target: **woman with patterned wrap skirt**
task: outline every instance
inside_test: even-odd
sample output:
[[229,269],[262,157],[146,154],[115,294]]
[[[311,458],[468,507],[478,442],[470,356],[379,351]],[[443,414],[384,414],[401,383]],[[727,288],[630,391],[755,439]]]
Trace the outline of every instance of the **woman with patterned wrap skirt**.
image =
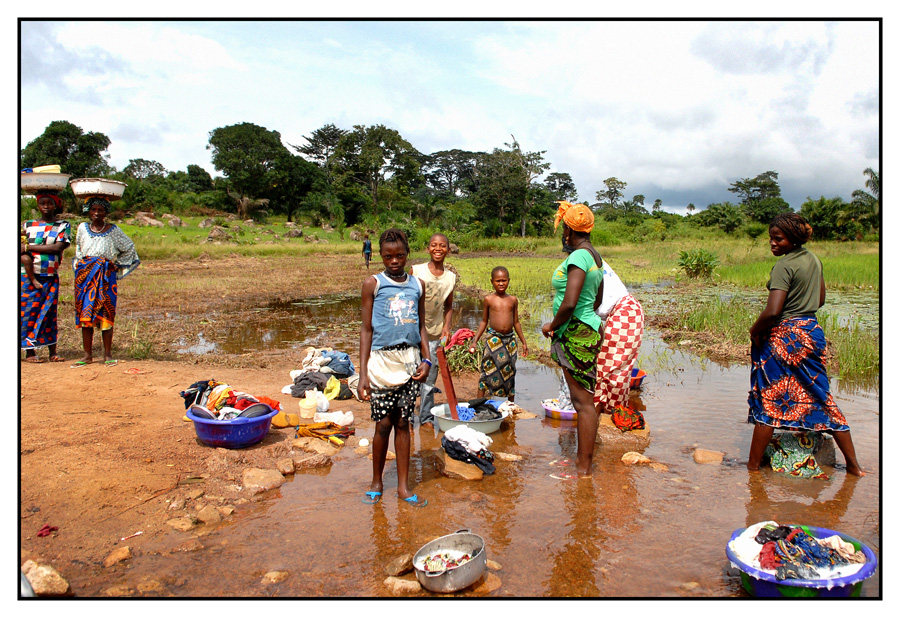
[[84,357],[74,365],[81,366],[92,362],[93,329],[100,328],[104,352],[104,363],[110,366],[116,364],[111,350],[117,300],[117,282],[119,277],[124,278],[140,264],[133,242],[116,226],[105,221],[111,207],[109,201],[102,197],[90,197],[85,201],[84,212],[89,215],[90,221],[79,225],[76,241],[76,252],[74,264],[75,276],[75,292],[76,326],[82,330]]
[[816,319],[816,312],[825,302],[825,285],[821,261],[803,246],[811,238],[812,228],[798,213],[778,215],[769,226],[771,252],[777,256],[783,256],[772,269],[767,287],[769,293],[766,306],[750,330],[752,362],[748,422],[755,424],[747,466],[752,471],[757,471],[776,427],[794,430],[829,432],[844,456],[848,473],[865,476],[858,462],[847,422],[832,396],[824,363],[826,344],[824,334]]

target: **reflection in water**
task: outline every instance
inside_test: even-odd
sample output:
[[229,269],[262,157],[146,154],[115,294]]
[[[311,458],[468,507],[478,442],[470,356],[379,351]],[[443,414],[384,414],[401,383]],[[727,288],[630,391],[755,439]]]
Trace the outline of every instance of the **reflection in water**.
[[748,474],[748,486],[750,498],[746,505],[747,511],[746,526],[771,519],[773,513],[779,513],[778,524],[806,524],[835,530],[845,516],[852,500],[857,483],[862,477],[844,473],[835,473],[832,480],[792,478],[787,475],[774,473],[769,470]]

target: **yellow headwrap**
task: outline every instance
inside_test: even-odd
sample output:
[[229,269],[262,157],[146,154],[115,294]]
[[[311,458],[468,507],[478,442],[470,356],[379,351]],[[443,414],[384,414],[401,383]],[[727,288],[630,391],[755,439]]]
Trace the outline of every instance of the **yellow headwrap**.
[[594,215],[590,208],[582,204],[573,204],[566,201],[556,201],[559,205],[554,224],[556,230],[561,220],[574,231],[581,232],[590,232],[594,224]]

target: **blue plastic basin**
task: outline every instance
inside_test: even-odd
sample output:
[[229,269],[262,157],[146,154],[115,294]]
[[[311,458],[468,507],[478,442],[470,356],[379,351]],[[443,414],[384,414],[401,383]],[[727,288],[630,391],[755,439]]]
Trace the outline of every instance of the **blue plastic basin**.
[[251,418],[237,418],[225,421],[204,419],[193,414],[190,409],[185,414],[192,420],[196,434],[199,440],[208,446],[235,449],[243,448],[260,442],[269,431],[271,420],[279,411],[271,409],[267,415]]
[[777,580],[773,574],[757,569],[740,560],[730,548],[730,543],[742,533],[745,528],[735,530],[726,546],[726,555],[732,563],[740,569],[742,585],[752,596],[761,597],[859,597],[863,581],[874,573],[878,561],[873,551],[861,542],[847,535],[828,529],[802,525],[798,526],[811,536],[818,538],[825,538],[836,535],[863,552],[866,557],[866,562],[859,571],[852,575],[830,579],[793,579]]

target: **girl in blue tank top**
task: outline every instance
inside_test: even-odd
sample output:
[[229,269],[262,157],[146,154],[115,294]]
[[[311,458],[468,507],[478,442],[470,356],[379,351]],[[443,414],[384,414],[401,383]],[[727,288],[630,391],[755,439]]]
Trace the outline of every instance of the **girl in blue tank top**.
[[419,279],[405,272],[409,246],[406,236],[400,229],[388,229],[379,238],[379,252],[384,265],[384,272],[367,278],[363,284],[361,302],[362,324],[360,339],[360,374],[358,393],[361,400],[371,400],[372,418],[376,423],[373,445],[373,474],[370,490],[364,493],[363,502],[376,503],[381,499],[383,488],[383,471],[392,429],[396,454],[399,498],[414,506],[425,506],[427,500],[411,493],[408,486],[410,446],[409,420],[414,412],[420,385],[428,376],[431,362],[424,316],[424,285]]

